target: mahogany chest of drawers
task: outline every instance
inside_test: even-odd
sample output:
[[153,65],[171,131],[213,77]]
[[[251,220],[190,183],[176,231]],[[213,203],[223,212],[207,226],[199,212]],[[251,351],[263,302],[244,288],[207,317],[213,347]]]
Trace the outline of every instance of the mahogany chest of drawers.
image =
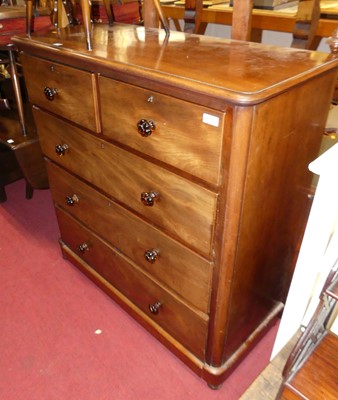
[[311,177],[307,166],[317,155],[335,82],[337,63],[327,55],[172,32],[169,38],[164,38],[162,31],[127,25],[93,27],[93,51],[87,51],[81,27],[13,39],[20,50],[27,86],[47,167],[61,235],[60,241],[63,254],[118,302],[150,332],[212,386],[220,385],[282,309],[308,212]]

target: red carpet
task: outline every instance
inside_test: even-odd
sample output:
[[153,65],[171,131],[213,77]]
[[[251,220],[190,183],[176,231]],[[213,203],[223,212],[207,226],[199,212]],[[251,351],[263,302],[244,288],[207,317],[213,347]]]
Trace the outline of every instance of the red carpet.
[[[23,16],[22,18],[10,18],[1,20],[1,24],[2,26],[0,32],[0,45],[3,45],[9,43],[12,36],[20,34],[24,34],[26,31],[26,20]],[[51,19],[49,16],[41,16],[43,17],[38,17],[34,19],[34,27],[35,31],[43,31],[52,28]]]
[[[155,339],[142,328],[74,267],[62,258],[57,241],[59,235],[49,190],[35,192],[32,200],[25,200],[23,181],[19,181],[6,188],[8,200],[0,206],[0,399],[7,400],[182,400],[190,399],[197,400],[236,400],[267,364],[277,328],[272,329],[218,391],[213,391]],[[96,330],[101,330],[102,334],[96,334]]]

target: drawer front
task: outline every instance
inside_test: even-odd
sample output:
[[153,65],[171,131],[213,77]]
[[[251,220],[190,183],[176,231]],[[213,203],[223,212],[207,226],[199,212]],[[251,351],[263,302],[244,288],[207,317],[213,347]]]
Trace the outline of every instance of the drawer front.
[[[208,317],[201,313],[196,313],[170,293],[151,280],[139,270],[105,243],[58,208],[56,210],[62,239],[64,243],[118,290],[122,293],[146,314],[167,331],[172,336],[178,340],[194,354],[203,359],[207,333]],[[159,302],[161,304],[156,315],[150,312],[149,306],[154,305]]]
[[[98,113],[96,83],[95,76],[91,73],[79,70],[49,61],[39,59],[23,54],[21,57],[21,61],[24,67],[25,81],[29,94],[30,102],[83,126],[95,132],[100,132],[100,127]],[[45,93],[49,89],[49,100]]]
[[[216,194],[162,168],[68,124],[54,117],[46,117],[42,111],[34,110],[35,119],[37,124],[42,150],[45,155],[60,165],[80,176],[138,213],[176,238],[183,241],[204,255],[210,256],[213,237],[217,198]],[[153,206],[146,206],[141,200],[141,193],[158,193],[158,198],[150,199],[155,201]],[[62,157],[57,155],[55,149],[56,145],[64,146],[66,150]]]
[[176,293],[204,313],[208,313],[210,284],[212,269],[212,265],[207,261],[134,215],[115,203],[111,200],[51,162],[47,162],[48,175],[54,201],[92,230],[109,242],[120,251],[129,257],[153,278]]
[[[220,164],[224,118],[223,113],[180,100],[122,83],[103,77],[99,77],[100,100],[101,106],[103,133],[109,137],[202,179],[215,184],[219,184]],[[137,123],[142,120],[146,120],[141,124],[143,137],[138,131]],[[154,121],[155,129],[147,130],[150,121]]]

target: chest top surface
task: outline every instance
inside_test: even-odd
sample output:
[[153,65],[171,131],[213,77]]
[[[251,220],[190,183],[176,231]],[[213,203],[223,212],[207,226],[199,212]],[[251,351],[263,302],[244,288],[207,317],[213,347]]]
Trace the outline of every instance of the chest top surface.
[[14,42],[23,50],[96,72],[114,71],[153,81],[163,82],[167,85],[178,86],[221,98],[226,97],[230,101],[249,104],[259,102],[309,78],[338,66],[338,60],[331,59],[329,54],[258,44],[250,42],[231,41],[226,39],[172,32],[169,37],[165,37],[164,31],[131,25],[117,24],[112,27],[105,25],[94,25],[92,33],[93,51],[87,51],[82,25],[58,31],[54,30],[41,34],[34,34],[30,37],[14,37]]

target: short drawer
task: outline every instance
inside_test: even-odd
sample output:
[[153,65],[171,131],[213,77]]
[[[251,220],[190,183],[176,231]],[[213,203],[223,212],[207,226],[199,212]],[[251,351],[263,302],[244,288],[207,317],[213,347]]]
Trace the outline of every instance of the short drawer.
[[51,162],[47,162],[47,167],[50,185],[54,201],[92,230],[109,242],[132,260],[152,277],[200,310],[207,314],[209,307],[209,303],[212,268],[212,264],[203,258],[172,239],[159,230],[147,223],[64,170]]
[[[204,255],[210,256],[214,232],[214,224],[217,201],[217,194],[198,185],[159,166],[70,125],[59,119],[51,116],[46,117],[43,112],[34,109],[34,114],[38,129],[43,153],[49,158],[94,185],[156,225],[173,237],[193,248]],[[57,145],[59,154],[64,148],[64,156],[59,156],[55,150]],[[154,204],[150,206],[144,204],[151,204],[152,200]]]
[[[222,148],[222,135],[224,123],[224,113],[154,92],[99,76],[99,83],[103,133],[109,137],[193,175],[213,184],[219,184],[220,168],[220,159]],[[147,128],[150,120],[154,123],[155,129]],[[142,134],[138,133],[138,125],[139,123]]]
[[[62,240],[73,252],[79,256],[106,280],[151,318],[199,358],[204,359],[204,352],[207,334],[208,316],[202,313],[196,313],[172,294],[148,278],[134,265],[129,262],[106,243],[101,240],[89,230],[78,223],[71,217],[58,208],[56,209]],[[153,306],[153,313],[149,310]]]
[[59,115],[95,132],[100,132],[100,126],[97,109],[98,110],[96,83],[94,74],[60,64],[23,54],[20,58],[24,68],[25,82],[29,94],[30,102],[43,108],[49,111]]

